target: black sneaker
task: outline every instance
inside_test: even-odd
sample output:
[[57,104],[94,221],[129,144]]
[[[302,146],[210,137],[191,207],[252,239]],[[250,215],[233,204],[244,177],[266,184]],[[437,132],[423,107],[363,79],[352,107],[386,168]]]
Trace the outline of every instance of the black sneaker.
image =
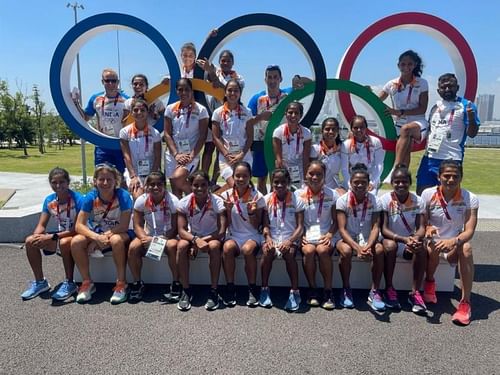
[[177,281],[173,281],[170,287],[170,292],[166,295],[167,299],[171,302],[177,302],[180,300],[182,289],[182,285]]
[[216,310],[219,306],[219,295],[217,289],[215,289],[211,288],[209,293],[207,301],[205,305],[205,308],[210,311]]
[[226,307],[234,307],[236,304],[236,292],[235,287],[233,283],[226,285],[226,291],[225,296],[223,301]]
[[257,307],[259,303],[258,298],[259,294],[258,290],[256,286],[250,286],[248,290],[248,299],[246,303],[247,306],[250,307]]
[[191,301],[192,297],[189,289],[183,289],[178,303],[177,308],[182,311],[188,311],[191,307]]
[[129,286],[129,295],[128,299],[129,303],[137,303],[142,300],[144,292],[145,287],[143,281],[141,280],[128,285]]
[[320,304],[317,293],[315,288],[309,288],[307,300],[307,304],[312,307],[316,307],[320,306]]

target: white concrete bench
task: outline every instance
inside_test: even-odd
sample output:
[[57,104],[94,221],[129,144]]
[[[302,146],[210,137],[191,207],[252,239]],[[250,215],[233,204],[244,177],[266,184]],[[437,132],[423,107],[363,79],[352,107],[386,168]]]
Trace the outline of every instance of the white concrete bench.
[[[167,284],[171,282],[171,275],[166,256],[160,261],[155,261],[144,257],[142,273],[142,277],[145,283],[154,284]],[[107,252],[104,258],[90,258],[90,273],[94,282],[114,283],[116,279],[116,273],[111,252]],[[352,288],[359,289],[368,289],[371,284],[370,262],[365,262],[353,257],[351,275],[350,279]],[[190,284],[210,285],[208,262],[208,255],[200,252],[196,259],[190,262]],[[393,279],[394,287],[399,290],[410,290],[412,277],[412,263],[398,257]],[[454,290],[455,268],[442,259],[435,275],[437,290],[449,292]],[[273,263],[273,267],[270,278],[270,286],[289,286],[290,282],[283,259],[276,259]],[[247,285],[246,275],[244,271],[244,258],[240,255],[236,260],[235,285]],[[334,268],[334,280],[333,287],[338,288],[342,286],[338,264],[339,256],[333,256]],[[299,284],[302,288],[307,286],[307,281],[303,272],[301,255],[297,255],[296,259],[299,266]],[[322,285],[322,278],[318,269],[316,277],[318,287]],[[224,285],[226,281],[221,267],[220,285]],[[81,281],[81,276],[75,268],[75,281]],[[257,284],[260,285],[260,266],[258,266]],[[127,280],[131,281],[132,277],[127,266]]]

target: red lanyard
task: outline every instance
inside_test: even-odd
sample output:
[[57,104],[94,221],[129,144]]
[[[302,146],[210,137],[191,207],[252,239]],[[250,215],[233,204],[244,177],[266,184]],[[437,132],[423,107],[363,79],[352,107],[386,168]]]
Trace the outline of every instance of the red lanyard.
[[[156,235],[156,224],[155,213],[156,211],[154,202],[151,194],[149,194],[147,199],[146,202],[146,207],[148,207],[151,211],[151,213],[153,221],[153,228]],[[161,203],[160,201],[160,206],[163,212],[164,233],[166,231],[167,225],[167,220],[168,216],[167,213],[169,209],[167,201],[167,199],[164,194]]]
[[410,102],[411,96],[413,88],[412,84],[411,86],[410,84],[410,88],[409,88],[406,102],[407,106]]
[[[104,96],[102,97],[101,108],[101,114],[104,115],[104,110],[106,99],[108,97]],[[118,101],[119,95],[118,93],[114,99],[114,107],[115,105],[115,108]]]
[[[145,153],[148,153],[149,149],[149,131],[147,123],[145,127],[143,130],[143,137],[145,137]],[[139,130],[136,126],[136,124],[137,123],[133,122],[131,128],[129,132],[129,136],[134,136],[132,137],[137,138],[137,133],[138,135]]]
[[324,155],[327,155],[336,153],[338,148],[338,145],[335,143],[333,147],[331,147],[331,148],[327,146],[326,142],[323,141],[325,140],[321,140],[320,143],[320,153]]
[[[323,207],[325,193],[324,195],[324,190],[323,187],[319,195],[319,204],[317,212],[317,214],[318,220],[321,216]],[[306,194],[308,202],[308,206],[312,205],[311,204],[311,201],[314,195],[310,187],[307,187],[307,191]]]
[[[242,210],[239,203],[240,199],[239,198],[238,193],[236,188],[234,188],[232,193],[233,199],[234,204],[238,213],[244,222],[248,220],[243,216]],[[242,201],[243,203],[248,201],[250,196],[250,187],[247,187],[247,189],[242,196]]]
[[[369,136],[366,136],[367,138],[365,142],[364,143],[366,150],[368,163],[371,163],[370,144],[369,140]],[[351,151],[353,151],[354,150],[358,155],[359,151],[357,147],[357,142],[355,137],[353,135],[351,138]]]
[[[356,198],[353,192],[349,192],[349,196],[350,204],[352,208],[353,214],[354,217],[357,218],[357,212],[356,207],[358,204],[356,200]],[[369,196],[365,195],[363,203],[363,207],[362,211],[361,222],[364,222],[366,216],[368,204],[368,197]]]
[[444,199],[444,197],[441,190],[441,187],[438,187],[436,193],[438,200],[442,209],[444,213],[446,218],[451,221],[452,219],[447,208],[447,204],[448,205]]
[[[111,200],[107,205],[106,209],[103,215],[102,220],[106,219],[106,218],[108,214],[111,209],[111,208],[116,196],[116,192],[113,192],[113,196]],[[102,201],[102,200],[99,196],[98,199]]]
[[[68,221],[70,219],[71,201],[71,196],[68,191],[68,196],[66,209],[67,217]],[[61,223],[60,210],[60,205],[58,201],[56,208],[57,216],[59,223]],[[65,228],[68,229],[70,228]]]
[[[228,132],[228,114],[232,113],[231,112],[231,110],[230,110],[227,102],[225,102],[223,108],[222,114],[224,125],[224,127],[227,134]],[[241,106],[238,104],[237,110],[238,118],[239,119],[241,119]]]
[[[273,209],[274,217],[277,218],[278,204],[278,197],[276,192],[273,192],[272,199],[271,198]],[[284,222],[286,213],[286,204],[289,198],[291,193],[288,191],[283,202],[282,208],[281,217],[282,222]]]
[[396,206],[397,208],[398,213],[404,225],[409,233],[410,234],[414,233],[405,217],[399,201],[394,191],[393,193],[392,191],[391,196],[392,200]]
[[[201,213],[201,215],[199,219],[199,223],[200,223],[208,209],[212,208],[211,207],[211,200],[210,193],[209,193],[205,204]],[[196,204],[196,200],[194,194],[192,194],[192,195],[189,208],[190,216],[192,219],[194,215],[194,208]]]
[[[269,110],[271,106],[270,98],[269,95],[267,95],[266,100],[266,109]],[[281,90],[276,98],[276,102],[273,104],[275,104],[279,103],[281,96]]]
[[[190,119],[194,104],[192,101],[188,106],[187,109],[187,116],[185,126],[186,130],[187,129],[189,128],[189,123]],[[181,106],[180,108],[181,103],[180,101],[176,103],[173,109],[174,112],[176,112],[176,117],[179,118],[181,114]]]
[[[300,124],[297,125],[296,140],[296,154],[299,154],[300,140],[302,137],[302,130]],[[292,136],[288,123],[286,123],[285,126],[284,131],[284,135],[286,139],[287,144],[290,145],[291,138]]]

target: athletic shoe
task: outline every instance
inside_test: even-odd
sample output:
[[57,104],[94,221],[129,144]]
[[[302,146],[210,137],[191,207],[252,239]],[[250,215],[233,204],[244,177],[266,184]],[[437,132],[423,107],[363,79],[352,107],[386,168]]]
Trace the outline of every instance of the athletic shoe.
[[67,299],[73,295],[77,292],[78,288],[74,281],[70,281],[66,279],[60,286],[52,295],[52,299],[59,301],[63,301]]
[[259,304],[259,302],[257,298],[258,292],[257,288],[254,286],[249,286],[248,291],[248,301],[247,299],[246,305],[249,307],[257,307]]
[[424,283],[424,289],[423,298],[425,302],[430,303],[437,303],[437,297],[435,292],[436,286],[436,285],[435,281],[427,281],[427,279]]
[[385,305],[389,308],[398,310],[402,308],[399,302],[397,293],[395,289],[391,286],[392,287],[387,288],[385,294]]
[[90,280],[84,280],[78,290],[78,294],[76,300],[77,303],[84,303],[89,301],[92,297],[92,295],[96,290],[94,283]]
[[408,301],[412,308],[412,312],[418,315],[426,315],[427,313],[427,309],[423,299],[419,291],[417,291],[414,293],[410,292],[409,295]]
[[353,298],[352,296],[352,292],[350,288],[343,288],[341,292],[340,300],[340,304],[342,307],[351,309],[354,308]]
[[115,287],[113,288],[113,292],[114,292],[110,299],[110,303],[113,304],[118,304],[126,301],[127,299],[128,294],[127,285],[124,281],[117,281]]
[[230,307],[234,307],[236,304],[236,292],[234,284],[231,283],[226,286],[226,292],[223,301],[224,305]]
[[145,288],[144,283],[142,280],[133,283],[129,285],[130,288],[129,303],[137,303],[142,300]]
[[470,303],[463,300],[459,303],[457,310],[453,315],[452,318],[452,322],[459,325],[468,325],[470,324],[471,312],[471,307]]
[[169,300],[173,302],[178,302],[180,299],[182,290],[182,286],[179,281],[173,281],[170,287]]
[[271,308],[273,305],[270,295],[270,291],[268,287],[264,288],[261,288],[259,303],[260,306],[266,308]]
[[333,297],[332,290],[324,290],[324,294],[323,299],[321,306],[323,309],[328,310],[333,310],[335,307],[334,299]]
[[42,293],[47,291],[51,288],[48,282],[45,278],[43,280],[39,281],[31,281],[30,284],[29,288],[26,290],[21,294],[21,298],[24,300],[28,300],[36,297]]
[[192,300],[191,291],[188,289],[183,289],[178,303],[177,308],[182,311],[188,311],[191,307],[191,298]]
[[216,310],[219,306],[219,295],[217,289],[211,288],[208,297],[207,301],[205,305],[206,310],[211,311]]
[[315,289],[313,288],[309,288],[307,300],[307,304],[312,307],[316,307],[320,306],[320,303]]
[[296,311],[299,309],[301,301],[300,293],[297,289],[297,291],[292,291],[291,289],[288,300],[284,308],[285,310],[290,311]]
[[368,300],[368,302],[373,311],[384,311],[385,309],[385,304],[383,301],[381,293],[377,290],[376,289],[372,289],[369,293]]

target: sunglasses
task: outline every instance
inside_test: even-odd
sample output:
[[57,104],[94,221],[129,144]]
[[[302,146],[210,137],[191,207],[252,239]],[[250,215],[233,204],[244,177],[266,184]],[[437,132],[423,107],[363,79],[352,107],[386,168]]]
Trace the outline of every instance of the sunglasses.
[[134,108],[133,111],[134,113],[147,112],[147,109],[142,107],[137,107],[139,108]]
[[103,79],[103,83],[104,82],[109,84],[110,83],[117,83],[118,81],[118,79]]

